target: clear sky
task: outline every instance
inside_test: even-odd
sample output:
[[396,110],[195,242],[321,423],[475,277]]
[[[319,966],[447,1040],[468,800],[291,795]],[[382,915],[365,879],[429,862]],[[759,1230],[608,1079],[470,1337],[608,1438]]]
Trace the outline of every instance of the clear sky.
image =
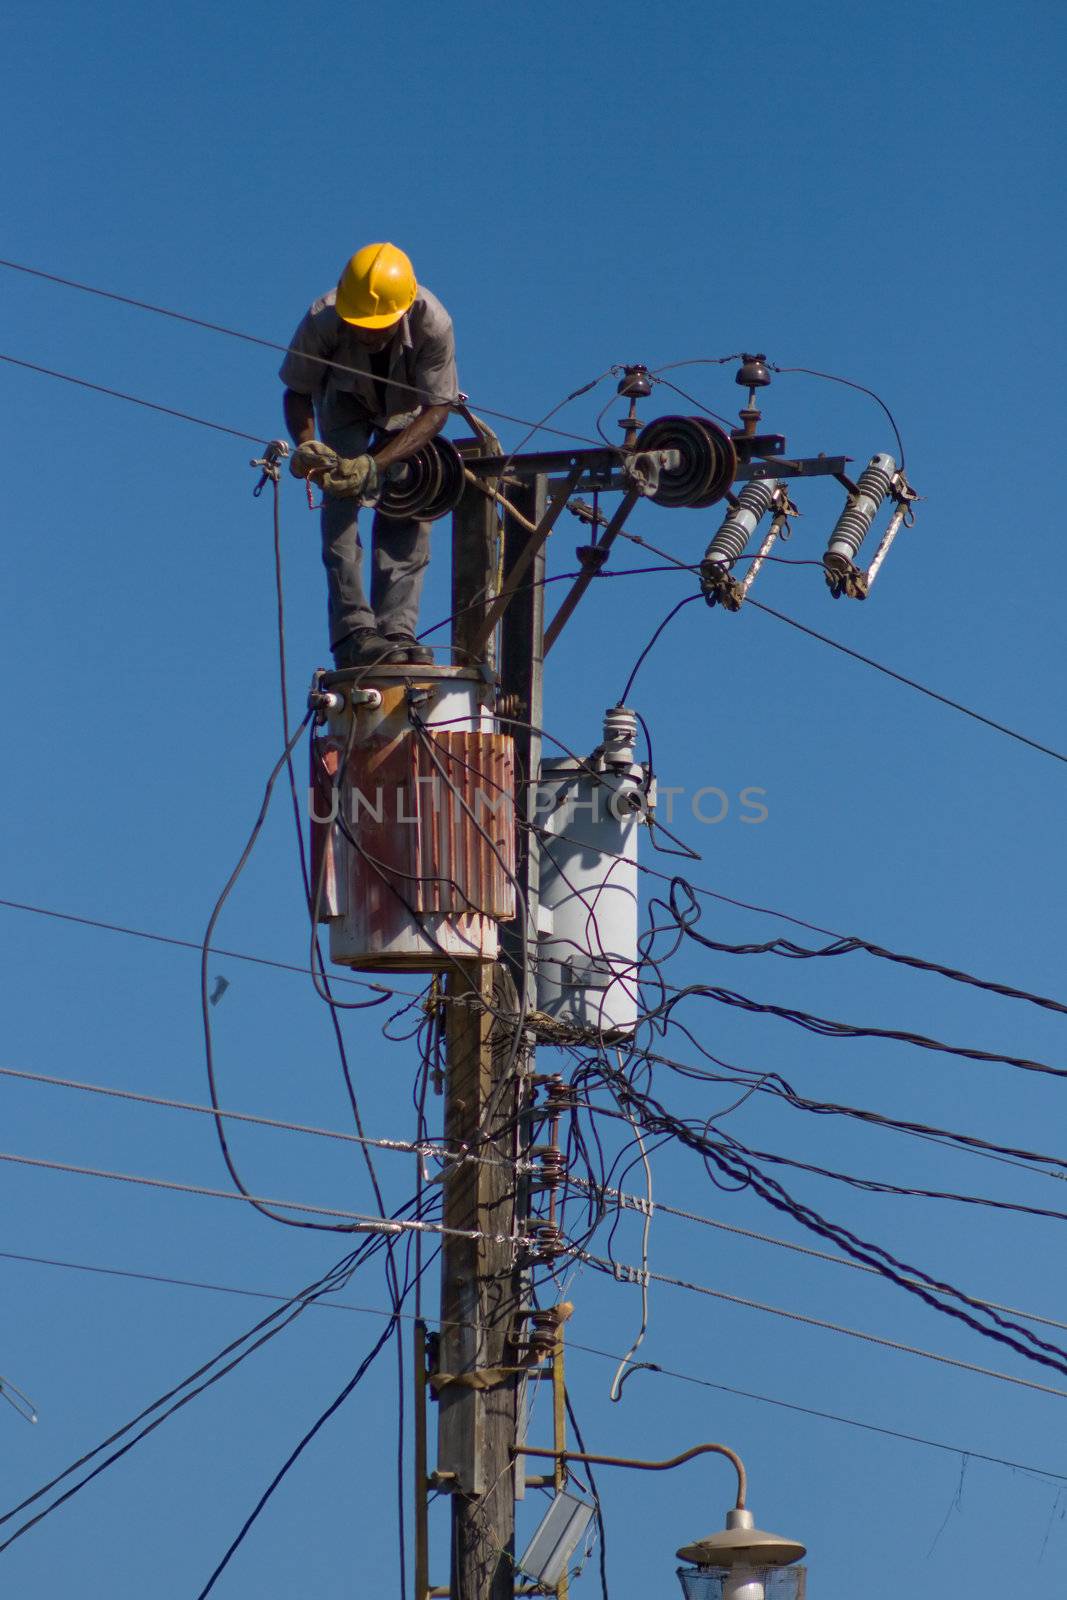
[[[618,361],[662,364],[750,349],[866,383],[894,408],[922,502],[866,605],[832,601],[815,567],[765,568],[755,597],[1001,722],[1065,748],[1058,462],[1063,438],[1062,6],[1047,3],[764,6],[598,4],[353,6],[45,4],[5,12],[2,255],[282,342],[360,243],[395,239],[452,313],[472,404],[531,419]],[[197,941],[251,824],[279,742],[269,502],[252,500],[248,444],[0,363],[8,445],[3,479],[3,897]],[[766,823],[675,821],[703,857],[690,876],[721,892],[1039,992],[1063,997],[1063,766],[750,609],[734,617],[693,604],[666,631],[632,695],[652,726],[662,783],[766,789]],[[644,1371],[610,1404],[611,1361],[575,1351],[569,1377],[590,1448],[661,1456],[718,1437],[746,1456],[758,1518],[809,1543],[812,1600],[1061,1589],[1067,1572],[1066,1479],[967,1459],[971,1451],[1066,1475],[1064,1394],[1053,1396],[666,1286],[656,1287],[644,1357],[704,1380],[950,1445],[947,1452]],[[287,1294],[326,1271],[345,1242],[279,1228],[233,1204],[2,1163],[0,1370],[38,1404],[36,1429],[1,1407],[3,1507],[12,1506],[262,1316],[266,1302],[29,1262],[27,1256]],[[354,1370],[382,1326],[374,1315],[312,1310],[0,1557],[6,1593],[194,1597],[278,1465]],[[0,1065],[204,1103],[196,954],[0,907],[6,999]],[[388,1351],[284,1482],[215,1591],[231,1597],[396,1593],[394,1355]],[[1064,1119],[1061,1081],[886,1043],[830,1039],[698,1001],[684,1018],[717,1056],[785,1074],[801,1093],[1056,1154]],[[269,438],[281,425],[273,353],[0,270],[0,351]],[[717,983],[783,1005],[1064,1065],[1063,1018],[857,954],[821,964],[682,951],[672,981]],[[657,1271],[1065,1390],[1067,1382],[861,1274],[661,1215],[651,1230]],[[791,1190],[829,1216],[978,1295],[1067,1323],[1060,1221],[953,1203],[865,1194],[813,1175],[778,1170]],[[349,1126],[328,1017],[305,977],[217,958],[230,986],[214,1012],[225,1106],[340,1129]],[[227,1180],[206,1118],[5,1078],[3,1151],[225,1189]],[[751,1145],[867,1177],[1057,1209],[1062,1182],[840,1118],[811,1118],[756,1094],[721,1125]],[[686,584],[660,573],[594,587],[549,663],[546,717],[561,740],[589,749],[640,648]],[[602,1474],[612,1599],[674,1593],[674,1548],[721,1525],[729,1476],[712,1462],[662,1478]],[[290,814],[279,805],[219,927],[220,944],[300,964],[306,939]],[[257,1192],[359,1211],[374,1203],[352,1148],[247,1126],[233,1133],[243,1173]],[[765,418],[797,451],[868,455],[894,446],[884,415],[862,393],[784,374],[765,394]],[[287,478],[283,527],[292,693],[297,702],[327,643],[315,521]],[[380,1011],[344,1022],[368,1130],[410,1136],[414,1043],[382,1040]],[[816,1244],[749,1193],[720,1193],[696,1158],[672,1148],[655,1158],[656,1197],[738,1226]],[[638,1326],[639,1291],[586,1271],[570,1285],[577,1343],[624,1351]],[[688,560],[699,559],[719,514],[640,509],[631,526]],[[818,559],[841,499],[835,484],[801,483],[791,556]],[[730,414],[742,400],[729,367],[694,366],[672,375],[704,404]],[[712,1118],[737,1091],[664,1077],[656,1087],[679,1114]],[[709,903],[703,926],[721,941],[766,941],[789,928]],[[448,611],[447,523],[439,523],[422,621]],[[343,1292],[347,1304],[383,1308],[386,1287],[373,1262]],[[612,392],[604,383],[557,419],[585,436]],[[408,1159],[381,1158],[391,1201],[414,1186]],[[553,536],[552,571],[572,569],[576,523]],[[445,1582],[445,1509],[435,1509],[435,1582]],[[615,1242],[620,1259],[637,1260],[640,1231],[630,1217]],[[686,408],[659,389],[645,415]],[[573,1592],[596,1594],[595,1561]]]

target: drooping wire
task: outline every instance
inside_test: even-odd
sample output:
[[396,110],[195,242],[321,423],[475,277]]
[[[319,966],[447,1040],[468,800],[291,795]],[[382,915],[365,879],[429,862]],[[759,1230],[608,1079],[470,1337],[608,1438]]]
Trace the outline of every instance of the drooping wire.
[[917,681],[762,603],[749,597],[746,604],[785,623],[847,656],[864,664],[934,700],[1010,738],[1067,765],[1067,754],[1028,736],[922,684]]
[[[360,376],[360,369],[303,351],[294,352],[290,346],[199,318],[113,291],[103,289],[6,259],[0,259],[0,267],[164,317],[264,348],[284,353],[295,353],[325,368]],[[478,402],[479,409],[490,416],[529,428],[528,438],[538,431],[546,431],[567,439],[589,444],[596,442],[582,436],[546,427],[546,423],[568,400],[586,392],[602,379],[598,379],[572,393],[551,410],[543,421],[532,423],[527,419],[496,411]],[[422,391],[416,386],[391,377],[385,377],[380,380],[385,386],[421,396]],[[35,370],[92,388],[99,387],[38,366]],[[261,442],[263,435],[238,435],[255,443]],[[146,401],[134,401],[160,411],[169,409]],[[27,366],[32,364],[9,357],[0,356],[16,365]],[[202,418],[190,417],[185,420],[200,422]],[[135,399],[128,395],[117,395],[124,399]],[[221,429],[227,432],[236,432],[231,429]],[[185,413],[171,413],[180,416]]]
[[[87,1475],[14,1531],[0,1546],[0,1554],[27,1531],[67,1501],[176,1412],[205,1391],[289,1325],[322,1296],[344,1286],[358,1266],[384,1246],[383,1235],[370,1236],[315,1281],[281,1303],[199,1367],[10,1510],[0,1516],[0,1526],[6,1524],[124,1437],[127,1442],[99,1463]],[[399,1217],[411,1208],[410,1200],[396,1213]]]
[[268,1484],[197,1596],[197,1600],[205,1600],[228,1565],[273,1494],[305,1449],[355,1390],[388,1340],[396,1335],[401,1325],[396,1308],[388,1324],[359,1365],[354,1374],[293,1448]]
[[774,371],[781,374],[803,374],[840,384],[867,395],[875,401],[885,414],[893,430],[896,439],[899,456],[898,464],[902,472],[905,466],[905,453],[904,446],[898,426],[891,410],[884,400],[872,389],[864,385],[844,377],[800,366],[782,366],[769,361],[768,366]]
[[216,422],[86,380],[82,378],[16,358],[8,354],[0,353],[0,361],[45,375],[182,420],[256,444],[261,444],[263,435],[253,435]]
[[627,679],[626,683],[617,703],[621,706],[625,705],[638,673],[645,660],[669,624],[684,607],[703,597],[699,592],[687,596],[673,606],[657,627],[646,645],[638,657]]

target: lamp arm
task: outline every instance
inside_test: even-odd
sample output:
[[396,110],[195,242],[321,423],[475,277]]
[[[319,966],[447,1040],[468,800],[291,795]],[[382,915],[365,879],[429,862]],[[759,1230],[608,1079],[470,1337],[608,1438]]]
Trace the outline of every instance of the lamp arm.
[[726,1457],[735,1468],[738,1480],[736,1509],[745,1509],[747,1490],[747,1473],[740,1456],[724,1444],[713,1442],[703,1442],[674,1457],[657,1461],[572,1451],[558,1451],[525,1445],[516,1449],[515,1454],[552,1458],[564,1465],[569,1461],[653,1471],[663,1471],[679,1466],[701,1455],[712,1453]]

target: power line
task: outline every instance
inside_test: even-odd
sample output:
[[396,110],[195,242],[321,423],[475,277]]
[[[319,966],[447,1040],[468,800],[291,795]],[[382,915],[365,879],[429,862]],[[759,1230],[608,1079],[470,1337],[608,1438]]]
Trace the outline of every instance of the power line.
[[[6,259],[0,259],[0,267],[164,317],[261,347],[283,353],[295,353],[324,367],[351,374],[366,376],[360,369],[303,351],[293,352],[290,346],[113,291],[103,289]],[[544,431],[566,439],[593,446],[599,442],[588,437],[546,426],[546,421],[535,422],[495,410],[476,402],[484,414],[531,429],[528,438],[535,432]],[[390,387],[414,394],[422,394],[416,386],[388,377],[378,380]],[[253,443],[261,443],[263,435],[253,436],[237,433],[238,437],[251,438]],[[63,379],[68,376],[43,368],[32,368]],[[158,410],[169,409],[144,401],[134,401]],[[571,400],[587,390],[580,388],[565,398]],[[0,356],[16,365],[28,366],[32,364]],[[190,415],[186,420],[203,421]],[[67,379],[72,382],[85,383],[79,379]],[[553,416],[558,405],[546,415]],[[135,399],[126,394],[118,398]],[[211,422],[205,426],[220,427]],[[84,384],[92,389],[99,386]],[[227,433],[235,430],[221,428]],[[184,413],[171,413],[185,417]]]
[[[643,1197],[608,1187],[602,1189],[584,1179],[569,1175],[567,1181],[579,1188],[616,1201],[624,1209],[630,1209],[642,1215],[660,1213],[785,1250],[816,1260],[880,1277],[878,1270],[871,1265],[829,1252],[819,1250],[678,1207],[658,1199],[651,1205]],[[976,1296],[980,1305],[1043,1325],[1067,1331],[1066,1322]],[[906,1279],[912,1286],[920,1286],[920,1279]]]
[[772,362],[769,365],[773,371],[782,374],[803,374],[837,383],[867,395],[878,404],[888,419],[895,435],[899,454],[899,465],[902,472],[905,466],[905,449],[900,431],[892,412],[884,400],[872,389],[853,380],[802,366],[783,367]]
[[[3,1515],[0,1524],[6,1524],[127,1435],[127,1440],[42,1510],[23,1522],[0,1545],[0,1553],[64,1504],[182,1408],[235,1369],[242,1362],[292,1324],[320,1295],[331,1293],[349,1282],[357,1267],[367,1262],[386,1242],[381,1234],[368,1237],[315,1281],[289,1298],[152,1402]],[[401,1210],[407,1210],[411,1204],[409,1200]]]
[[942,704],[946,705],[1008,737],[1066,764],[1067,755],[985,715],[910,678],[770,607],[749,597],[746,604],[778,619],[805,634]]
[[210,429],[260,445],[265,435],[253,435],[207,419],[169,407],[66,373],[23,360],[1,352],[0,361],[66,382]]
[[[907,686],[1009,737],[1067,764],[1067,755],[978,712],[867,656],[761,602],[748,596],[746,604],[778,619],[847,656],[863,663]],[[673,563],[681,570],[693,572],[692,566],[681,561],[639,536],[622,530],[622,537]],[[836,379],[846,383],[850,380]]]
[[[848,1416],[720,1383],[692,1374],[650,1362],[642,1364],[641,1370],[716,1391],[767,1404],[798,1413],[941,1451],[964,1456],[990,1464],[1038,1475],[1067,1483],[1067,1474],[918,1435],[872,1423]],[[579,1351],[610,1360],[617,1359],[612,1353],[567,1339],[567,1351]]]
[[353,1225],[336,1231],[364,1231],[396,1235],[408,1231],[423,1232],[503,1243],[514,1241],[509,1237],[487,1234],[479,1230],[456,1230],[434,1223],[374,1216],[284,1199],[271,1199],[231,1190],[219,1190],[165,1179],[122,1173],[0,1151],[0,1160],[39,1169],[88,1176],[216,1199],[233,1200],[254,1205],[280,1206],[292,1210],[343,1219]]
[[[830,1332],[1018,1386],[1067,1399],[1067,1390],[1042,1384],[878,1335],[716,1289],[650,1270],[647,1275],[651,1280]],[[582,1251],[575,1251],[576,1258],[624,1281],[639,1282],[643,1270]]]
[[942,1315],[949,1316],[987,1338],[1045,1367],[1067,1374],[1067,1350],[1040,1338],[1030,1327],[1003,1317],[948,1281],[937,1278],[898,1257],[883,1246],[864,1239],[842,1223],[832,1221],[798,1199],[759,1166],[735,1139],[715,1140],[708,1137],[708,1121],[695,1127],[675,1116],[602,1057],[596,1063],[588,1062],[572,1080],[573,1087],[594,1074],[624,1095],[629,1105],[640,1110],[645,1130],[674,1138],[715,1166],[721,1178],[755,1193],[759,1198],[852,1257],[874,1266],[885,1278]]
[[[84,1263],[0,1250],[0,1259],[156,1284],[164,1286],[194,1289],[288,1304],[292,1296],[222,1284]],[[390,1318],[393,1314],[390,1309],[364,1306],[323,1298],[308,1302],[314,1309],[331,1309]],[[409,1320],[417,1320],[412,1313]]]
[[676,992],[672,999],[646,1013],[642,1020],[665,1019],[686,998],[703,998],[754,1014],[775,1016],[822,1037],[849,1039],[882,1039],[906,1044],[916,1048],[954,1056],[970,1061],[1008,1065],[1026,1071],[1067,1079],[1067,1070],[1035,1059],[981,1050],[975,1047],[953,1045],[927,1036],[908,1031],[855,1025],[767,1002],[760,1002],[738,992],[714,985],[688,985]]
[[459,1165],[469,1161],[494,1164],[493,1159],[466,1151],[453,1152],[428,1142],[420,1143],[379,1138],[225,1109],[219,1109],[170,1098],[150,1095],[120,1088],[0,1066],[0,1076],[8,1077],[110,1097],[158,1107],[226,1118],[285,1131],[291,1131],[394,1152],[428,1157]]
[[[1067,1474],[1011,1459],[983,1453],[968,1446],[952,1444],[756,1392],[714,1382],[698,1375],[650,1362],[642,1364],[640,1370],[854,1428],[944,1452],[967,1456],[990,1464],[1067,1482]],[[245,1288],[6,1251],[0,1251],[0,1259],[181,1288],[255,1298],[288,1305],[292,1296]],[[389,1319],[394,1315],[392,1310],[337,1301],[324,1297],[306,1302],[311,1309],[329,1309]],[[616,1363],[621,1359],[617,1354],[567,1338],[567,1349]],[[404,1320],[434,1320],[401,1311]]]
[[[0,906],[33,914],[193,951],[200,955],[203,949],[202,942],[183,939],[133,927],[0,897]],[[308,977],[309,969],[307,965],[299,965],[212,945],[207,953],[220,957],[247,962]],[[345,975],[333,974],[333,981],[358,985],[388,995],[396,995],[416,999],[421,998],[421,992],[409,991]]]

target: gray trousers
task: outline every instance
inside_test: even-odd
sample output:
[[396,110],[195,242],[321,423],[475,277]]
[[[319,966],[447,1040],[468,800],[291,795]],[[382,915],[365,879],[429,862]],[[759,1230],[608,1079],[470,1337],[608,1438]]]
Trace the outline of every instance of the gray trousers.
[[[322,557],[327,576],[329,625],[331,649],[355,629],[375,628],[382,634],[415,634],[423,579],[430,552],[430,522],[390,519],[375,511],[372,526],[371,602],[366,599],[362,576],[362,547],[357,524],[359,499],[334,497],[324,491],[321,515]],[[373,431],[364,415],[344,417],[335,406],[333,415],[320,420],[322,441],[343,456],[356,456],[366,451]]]

